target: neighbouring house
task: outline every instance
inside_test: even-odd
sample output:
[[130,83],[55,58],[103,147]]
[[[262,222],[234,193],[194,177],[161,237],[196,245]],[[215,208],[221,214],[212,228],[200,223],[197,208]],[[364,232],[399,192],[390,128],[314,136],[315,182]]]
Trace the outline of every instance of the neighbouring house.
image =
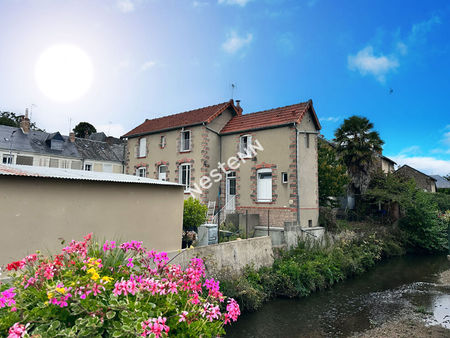
[[[127,139],[126,164],[126,172],[138,176],[158,178],[162,180],[180,182],[185,188],[185,196],[192,194],[206,204],[208,201],[216,202],[216,209],[261,215],[259,225],[266,225],[269,219],[270,226],[284,226],[284,222],[294,222],[303,227],[316,227],[318,220],[317,136],[321,127],[311,101],[244,115],[239,101],[230,100],[219,104],[146,121],[121,137]],[[204,187],[200,182],[207,183]]]
[[43,250],[59,251],[61,247],[59,237],[69,241],[73,239],[81,240],[84,235],[93,232],[99,240],[141,240],[149,248],[168,251],[181,249],[181,242],[184,194],[182,185],[129,175],[34,166],[0,165],[0,265],[19,259],[37,249]]
[[[93,171],[105,172],[124,173],[124,152],[125,146],[124,142],[117,139],[115,141],[107,137],[103,133],[98,133],[91,138],[84,139],[78,138],[72,133],[68,136],[61,135],[59,132],[49,133],[30,129],[30,121],[25,114],[20,124],[20,128],[0,125],[0,164],[12,164],[60,168],[64,168]],[[103,134],[105,138],[100,138]]]
[[389,158],[381,154],[377,154],[376,157],[378,159],[376,162],[376,164],[377,168],[381,169],[385,174],[390,174],[394,172],[395,171],[395,167],[394,167],[397,163]]
[[436,192],[436,179],[433,177],[425,174],[419,171],[418,170],[407,165],[403,165],[403,166],[396,170],[395,173],[397,175],[414,180],[418,188],[422,189],[425,191],[432,192],[432,193]]
[[450,192],[450,181],[447,180],[443,177],[439,175],[429,175],[436,180],[436,188],[437,192]]

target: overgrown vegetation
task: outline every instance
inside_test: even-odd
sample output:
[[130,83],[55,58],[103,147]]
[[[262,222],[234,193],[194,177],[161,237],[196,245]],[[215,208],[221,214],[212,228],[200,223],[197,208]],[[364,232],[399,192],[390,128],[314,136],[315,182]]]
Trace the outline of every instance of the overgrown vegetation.
[[237,300],[241,308],[247,311],[257,310],[264,302],[275,297],[302,297],[307,296],[316,291],[325,289],[344,279],[360,274],[372,267],[383,257],[384,242],[375,235],[369,235],[364,237],[344,238],[333,245],[328,245],[324,247],[306,242],[300,242],[297,248],[282,253],[272,266],[259,269],[248,268],[241,277],[227,278],[221,275],[221,284],[224,294]]

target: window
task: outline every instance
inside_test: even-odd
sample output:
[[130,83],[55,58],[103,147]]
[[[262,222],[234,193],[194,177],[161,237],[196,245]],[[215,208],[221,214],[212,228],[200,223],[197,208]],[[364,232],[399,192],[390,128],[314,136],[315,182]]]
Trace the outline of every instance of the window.
[[160,144],[161,148],[165,148],[166,144],[166,136],[161,136],[160,139]]
[[103,172],[112,173],[113,171],[113,165],[111,164],[103,164]]
[[142,177],[146,177],[146,167],[139,167],[138,169],[137,167],[136,174],[137,176]]
[[240,137],[240,153],[244,155],[246,157],[251,157],[251,153],[249,147],[250,144],[251,146],[251,136],[247,135],[245,135]]
[[307,133],[305,134],[306,142],[306,147],[309,148],[310,146],[310,137],[308,136],[311,136]]
[[90,163],[85,163],[84,166],[84,170],[87,171],[92,171],[92,164]]
[[164,181],[168,180],[167,179],[167,166],[165,165],[160,165],[158,168],[158,179]]
[[312,227],[312,220],[308,220],[308,227]]
[[63,148],[64,142],[61,140],[56,139],[52,139],[50,144],[50,148],[53,150],[62,150]]
[[257,198],[258,202],[272,202],[272,170],[270,169],[261,169],[257,171]]
[[53,168],[58,168],[59,166],[59,159],[50,158],[50,161],[49,166]]
[[179,169],[180,175],[180,182],[185,188],[185,192],[189,192],[190,188],[190,174],[191,168],[190,164],[181,164]]
[[65,168],[66,169],[70,167],[70,161],[68,160],[62,160],[61,163],[61,168]]
[[13,160],[13,155],[8,155],[4,154],[2,159],[2,163],[5,164],[12,164]]
[[282,183],[288,183],[288,176],[287,172],[282,172]]
[[190,131],[182,131],[181,134],[181,146],[180,150],[181,152],[190,150],[190,144],[191,136]]
[[39,166],[49,167],[49,163],[50,159],[48,158],[40,158],[39,162]]
[[139,141],[139,157],[146,157],[146,138],[141,138]]

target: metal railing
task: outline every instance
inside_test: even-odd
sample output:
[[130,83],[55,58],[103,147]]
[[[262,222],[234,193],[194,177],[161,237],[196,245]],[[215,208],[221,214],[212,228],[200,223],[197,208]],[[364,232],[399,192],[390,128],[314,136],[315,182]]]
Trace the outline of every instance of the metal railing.
[[231,204],[232,205],[236,205],[234,203],[236,196],[237,195],[233,195],[233,196],[229,198],[225,205],[215,214],[212,220],[212,223],[215,224],[219,224],[219,215],[222,223],[225,221],[227,215],[235,212],[234,208],[232,209],[230,209]]

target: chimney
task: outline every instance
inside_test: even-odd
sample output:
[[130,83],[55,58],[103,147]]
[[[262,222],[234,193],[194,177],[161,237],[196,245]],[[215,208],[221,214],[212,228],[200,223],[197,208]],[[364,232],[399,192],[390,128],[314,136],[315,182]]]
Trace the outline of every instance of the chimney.
[[76,142],[75,141],[75,134],[73,131],[69,133],[69,141],[72,143]]
[[30,121],[28,115],[28,109],[26,109],[25,112],[25,114],[22,118],[20,122],[20,127],[22,130],[24,134],[28,134],[30,130]]
[[243,110],[241,106],[240,105],[241,100],[236,100],[236,107],[240,114],[241,113],[242,113]]

